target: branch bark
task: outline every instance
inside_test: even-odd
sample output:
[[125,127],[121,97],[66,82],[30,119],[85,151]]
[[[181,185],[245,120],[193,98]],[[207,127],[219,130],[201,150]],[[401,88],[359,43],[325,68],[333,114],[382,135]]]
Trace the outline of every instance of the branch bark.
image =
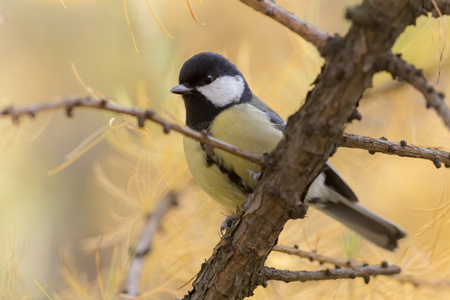
[[401,269],[395,265],[383,264],[379,266],[367,266],[355,268],[349,268],[343,269],[339,268],[331,269],[327,269],[320,271],[296,271],[280,270],[264,267],[261,276],[266,280],[276,280],[286,282],[299,282],[327,280],[344,279],[342,278],[353,279],[359,277],[363,278],[366,284],[369,284],[370,276],[385,275],[391,275],[400,273]]
[[317,261],[322,264],[327,263],[337,266],[354,268],[358,267],[362,267],[367,265],[363,262],[353,260],[343,259],[327,256],[314,252],[307,251],[290,247],[280,245],[276,245],[272,250],[290,255],[293,255],[313,261]]
[[445,151],[430,148],[408,145],[406,141],[403,140],[399,142],[391,142],[384,138],[377,139],[349,134],[344,133],[340,141],[340,146],[345,147],[352,148],[365,149],[369,151],[369,153],[374,154],[378,152],[390,155],[393,155],[431,160],[435,166],[435,167],[440,168],[443,163],[446,167],[450,167],[450,153]]

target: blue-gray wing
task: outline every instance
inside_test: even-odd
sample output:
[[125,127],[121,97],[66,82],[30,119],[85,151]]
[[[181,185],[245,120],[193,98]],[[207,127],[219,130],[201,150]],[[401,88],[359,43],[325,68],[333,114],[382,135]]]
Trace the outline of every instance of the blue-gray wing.
[[254,106],[265,113],[268,117],[270,121],[275,127],[276,128],[281,131],[284,131],[286,124],[286,122],[272,109],[266,104],[259,99],[258,97],[253,94],[251,99],[250,104]]
[[[349,200],[353,202],[358,202],[358,199],[356,195],[349,186],[334,168],[328,161],[325,164],[323,172],[325,175],[325,184]],[[276,112],[254,95],[249,103],[256,107],[262,111],[268,116],[270,121],[275,127],[281,131],[284,131],[286,123]]]
[[271,123],[275,125],[275,128],[279,129],[280,131],[284,131],[286,124],[284,120],[277,114],[275,112],[275,114],[269,111],[264,112],[267,114],[269,118]]

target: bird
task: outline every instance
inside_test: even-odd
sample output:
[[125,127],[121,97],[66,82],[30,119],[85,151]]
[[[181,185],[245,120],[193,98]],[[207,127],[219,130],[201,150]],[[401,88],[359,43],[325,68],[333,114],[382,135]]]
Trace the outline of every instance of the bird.
[[[260,154],[271,152],[282,138],[286,122],[272,109],[253,93],[243,75],[234,64],[222,55],[212,52],[201,52],[191,57],[182,65],[179,75],[179,83],[169,92],[183,96],[186,113],[186,125],[194,130],[206,133],[216,138],[245,150]],[[398,247],[398,240],[405,237],[406,233],[401,227],[361,206],[355,193],[327,160],[321,172],[311,184],[304,199],[304,203],[321,211],[340,222],[366,239],[380,247],[392,251]],[[206,146],[197,140],[184,136],[183,141],[185,157],[191,173],[198,184],[208,195],[232,212],[241,207],[258,183],[257,175],[259,171],[258,166],[244,159],[219,149],[213,149],[214,155],[208,153]]]

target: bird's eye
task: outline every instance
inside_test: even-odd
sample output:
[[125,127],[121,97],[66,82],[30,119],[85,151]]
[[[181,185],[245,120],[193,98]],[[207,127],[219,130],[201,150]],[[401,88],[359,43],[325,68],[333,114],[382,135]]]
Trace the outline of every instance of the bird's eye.
[[209,84],[213,82],[213,78],[212,76],[208,74],[207,76],[206,74],[205,78],[204,76],[202,80],[204,84]]

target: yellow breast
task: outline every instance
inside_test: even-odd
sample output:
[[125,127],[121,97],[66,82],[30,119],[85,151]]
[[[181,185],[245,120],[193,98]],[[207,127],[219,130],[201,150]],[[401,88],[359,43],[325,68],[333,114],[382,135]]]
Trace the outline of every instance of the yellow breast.
[[[273,150],[282,137],[282,132],[275,128],[270,122],[265,113],[249,104],[238,104],[220,113],[214,121],[210,129],[211,135],[226,142],[248,151],[261,154]],[[228,175],[223,173],[216,164],[208,166],[206,162],[206,155],[199,142],[186,137],[184,139],[184,146],[186,159],[191,172],[198,184],[215,200],[219,202],[233,212],[246,200],[247,195],[229,179]],[[242,180],[243,184],[251,188],[255,187],[257,183],[250,174],[250,171],[256,173],[260,172],[259,168],[252,163],[234,155],[228,153],[219,149],[214,149],[215,159],[222,162],[225,167],[229,170],[233,170]]]

